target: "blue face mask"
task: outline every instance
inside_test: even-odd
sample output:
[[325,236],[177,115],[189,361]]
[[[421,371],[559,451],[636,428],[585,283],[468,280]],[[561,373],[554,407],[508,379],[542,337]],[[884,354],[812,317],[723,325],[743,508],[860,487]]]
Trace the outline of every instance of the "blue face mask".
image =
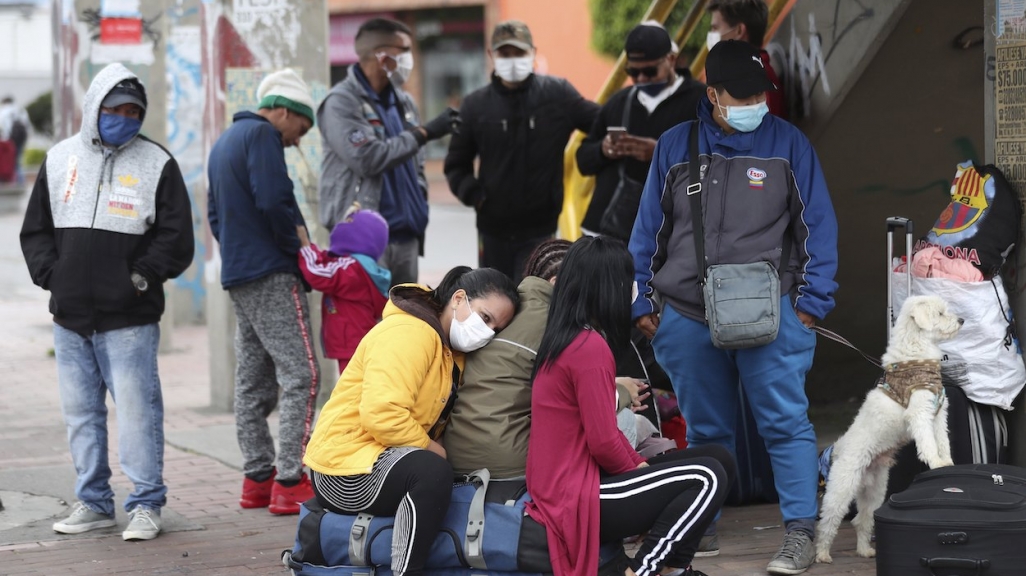
[[651,96],[656,96],[666,89],[668,82],[658,82],[652,83],[638,84],[636,85],[639,90]]
[[137,119],[128,118],[115,114],[101,113],[99,120],[98,127],[101,140],[106,144],[119,147],[127,143],[138,134],[141,129],[142,121]]
[[722,115],[729,126],[740,132],[749,132],[753,131],[760,126],[764,116],[769,112],[768,107],[765,101],[756,104],[744,106],[720,106],[717,100],[717,105]]

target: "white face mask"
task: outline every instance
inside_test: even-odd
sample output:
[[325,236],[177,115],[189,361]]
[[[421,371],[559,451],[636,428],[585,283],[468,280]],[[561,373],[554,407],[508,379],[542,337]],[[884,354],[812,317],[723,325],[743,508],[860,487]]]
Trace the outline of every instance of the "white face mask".
[[494,59],[495,73],[503,80],[513,83],[523,82],[533,71],[534,59],[533,54],[521,57],[515,58],[501,58],[497,57]]
[[[468,318],[462,321],[458,320],[455,307],[449,333],[450,343],[453,349],[466,353],[472,352],[479,349],[485,345],[494,337],[495,333],[485,322],[477,312],[472,309]],[[469,306],[469,298],[464,298],[464,302]]]
[[401,53],[393,57],[383,52],[377,54],[380,63],[386,58],[390,58],[395,61],[396,67],[394,71],[390,71],[385,67],[386,75],[394,86],[399,87],[405,84],[412,72],[414,61],[412,53],[408,52]]
[[[718,43],[723,39],[722,37],[723,33],[714,31],[709,31],[707,34],[706,44],[709,51]],[[724,31],[730,33],[737,27]]]

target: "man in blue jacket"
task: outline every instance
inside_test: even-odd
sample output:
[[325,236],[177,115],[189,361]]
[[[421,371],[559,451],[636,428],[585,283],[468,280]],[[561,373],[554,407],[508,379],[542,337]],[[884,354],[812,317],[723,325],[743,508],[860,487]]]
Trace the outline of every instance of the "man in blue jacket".
[[790,258],[781,277],[781,316],[778,337],[765,346],[736,350],[714,348],[706,322],[701,286],[705,267],[697,261],[689,197],[689,121],[668,131],[659,139],[630,242],[637,291],[632,314],[639,329],[652,338],[657,360],[670,376],[687,424],[690,445],[717,443],[733,448],[739,379],[748,398],[772,462],[786,533],[783,544],[766,569],[773,574],[797,574],[805,571],[815,559],[812,541],[817,510],[816,436],[808,418],[804,379],[812,364],[816,338],[811,328],[833,308],[837,262],[835,214],[817,157],[808,139],[794,126],[767,113],[766,92],[775,88],[767,76],[756,47],[733,39],[715,44],[706,62],[707,98],[700,104],[698,121],[706,259],[709,265],[768,261],[777,266],[781,261],[785,234],[791,234]]
[[[320,377],[315,355],[306,292],[298,265],[301,233],[306,234],[305,222],[299,209],[285,162],[284,147],[297,145],[314,123],[314,104],[306,83],[292,70],[286,69],[268,75],[258,87],[259,111],[236,113],[232,126],[223,133],[211,150],[208,165],[208,217],[212,233],[220,245],[222,287],[228,291],[237,319],[235,346],[237,361],[234,407],[238,440],[244,461],[244,479],[240,505],[244,508],[268,507],[271,514],[299,514],[299,504],[314,496],[302,464],[303,451],[310,435]],[[266,419],[277,404],[280,416],[279,449],[275,468],[275,448]]]

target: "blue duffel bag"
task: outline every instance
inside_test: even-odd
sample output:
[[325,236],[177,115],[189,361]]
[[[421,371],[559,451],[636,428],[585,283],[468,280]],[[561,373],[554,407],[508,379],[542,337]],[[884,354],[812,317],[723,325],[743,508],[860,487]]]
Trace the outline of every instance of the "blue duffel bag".
[[[454,485],[450,505],[426,562],[427,572],[433,576],[538,576],[552,572],[548,551],[545,528],[525,514],[525,504],[530,500],[524,479],[491,480],[487,470],[479,470]],[[315,499],[302,504],[296,541],[293,549],[283,552],[283,563],[297,576],[391,576],[391,546],[394,517],[373,517],[367,514],[343,515],[323,510]],[[600,564],[618,564],[624,556],[622,546],[618,544],[602,547]]]

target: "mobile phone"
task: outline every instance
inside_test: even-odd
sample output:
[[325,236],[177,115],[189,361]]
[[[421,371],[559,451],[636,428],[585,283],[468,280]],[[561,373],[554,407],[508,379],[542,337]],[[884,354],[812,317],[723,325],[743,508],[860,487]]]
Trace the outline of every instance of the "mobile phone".
[[624,135],[628,133],[626,127],[620,126],[608,126],[607,129],[607,133],[612,141],[615,142],[620,139]]

